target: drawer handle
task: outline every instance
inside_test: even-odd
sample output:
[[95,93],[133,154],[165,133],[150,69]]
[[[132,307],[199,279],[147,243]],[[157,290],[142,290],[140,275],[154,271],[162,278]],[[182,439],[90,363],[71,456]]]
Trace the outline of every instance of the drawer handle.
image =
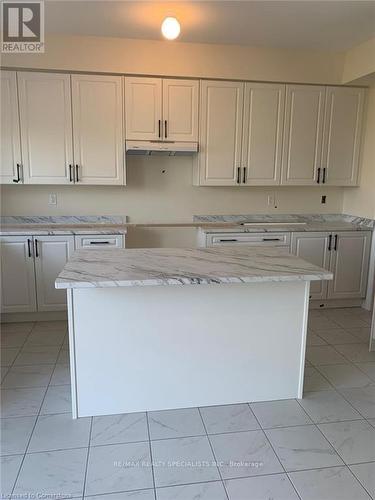
[[235,239],[221,239],[218,241],[224,243],[229,242],[236,242],[239,240]]
[[89,244],[92,245],[106,245],[111,243],[108,241],[90,241]]
[[282,241],[282,239],[280,238],[262,238],[262,241],[266,242],[267,241]]

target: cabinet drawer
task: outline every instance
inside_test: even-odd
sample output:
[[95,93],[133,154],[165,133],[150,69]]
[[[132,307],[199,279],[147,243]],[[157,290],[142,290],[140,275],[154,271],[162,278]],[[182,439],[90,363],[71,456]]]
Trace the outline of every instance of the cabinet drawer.
[[261,233],[225,233],[209,235],[207,239],[207,246],[212,247],[210,246],[235,245],[262,246],[283,246],[290,247],[290,233],[267,233],[263,232]]
[[75,249],[83,249],[112,248],[124,248],[124,235],[96,235],[94,236],[75,236]]

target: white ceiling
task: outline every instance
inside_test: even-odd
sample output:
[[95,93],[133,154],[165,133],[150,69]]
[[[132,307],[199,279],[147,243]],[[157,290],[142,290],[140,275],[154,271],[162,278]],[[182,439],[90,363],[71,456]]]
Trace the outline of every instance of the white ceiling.
[[375,36],[375,1],[320,0],[270,1],[185,1],[169,2],[147,1],[105,1],[101,0],[71,1],[50,0],[46,2],[46,33],[102,36],[161,40],[160,23],[168,15],[175,15],[180,21],[182,30],[179,40],[184,42],[234,44],[269,47],[312,49],[346,50]]

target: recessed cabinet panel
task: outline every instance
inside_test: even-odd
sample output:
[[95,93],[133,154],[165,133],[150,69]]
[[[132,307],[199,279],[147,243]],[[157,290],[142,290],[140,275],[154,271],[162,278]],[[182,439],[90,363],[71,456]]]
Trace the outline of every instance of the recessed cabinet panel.
[[364,89],[341,87],[328,87],[327,90],[323,155],[323,165],[327,170],[327,184],[345,186],[356,185],[358,180],[358,173],[362,123],[363,119]]
[[[329,239],[329,233],[323,232],[298,232],[292,234],[292,253],[305,260],[315,265],[323,268],[329,271],[330,262]],[[325,299],[327,292],[327,281],[310,281],[310,299]]]
[[242,166],[246,169],[245,178],[247,185],[276,185],[280,184],[282,140],[285,93],[285,85],[246,83],[245,88],[243,140],[242,153]]
[[36,311],[36,298],[35,285],[34,260],[32,250],[32,237],[21,236],[0,237],[1,257],[1,310],[3,313],[20,312],[32,312]]
[[163,125],[164,139],[175,141],[198,141],[198,110],[199,88],[199,82],[193,80],[163,79]]
[[1,71],[1,158],[1,163],[0,182],[4,184],[9,183],[13,184],[14,180],[18,180],[17,171],[17,163],[20,171],[20,182],[22,182],[20,135],[19,122],[17,92],[16,76],[16,72]]
[[334,279],[328,284],[328,298],[332,299],[361,298],[365,297],[368,277],[368,271],[371,233],[359,231],[343,232],[336,233],[333,237],[333,243],[336,250],[332,252],[331,269],[334,274]]
[[199,155],[200,185],[237,185],[237,172],[241,165],[241,145],[244,83],[219,81],[201,81],[201,95],[200,108],[201,112],[200,133],[200,151]]
[[74,250],[74,236],[39,236],[34,237],[36,281],[37,285],[38,311],[62,310],[66,310],[66,290],[59,290],[55,288],[55,281],[58,275],[61,271]]
[[124,144],[123,123],[122,78],[117,76],[87,75],[72,75],[73,122],[74,152],[76,183],[83,184],[104,184],[114,185],[123,183],[124,167]]
[[157,140],[162,138],[162,80],[158,78],[125,77],[125,105],[126,127],[126,139],[133,140]]
[[312,185],[317,183],[318,168],[321,167],[321,157],[324,111],[324,107],[325,87],[302,85],[295,86],[287,85],[286,92],[286,105],[282,168],[283,172],[282,179],[282,184],[297,185]]
[[63,74],[27,72],[18,72],[20,118],[24,172],[25,183],[34,184],[62,184],[69,183],[69,165],[73,163],[71,104],[70,76]]

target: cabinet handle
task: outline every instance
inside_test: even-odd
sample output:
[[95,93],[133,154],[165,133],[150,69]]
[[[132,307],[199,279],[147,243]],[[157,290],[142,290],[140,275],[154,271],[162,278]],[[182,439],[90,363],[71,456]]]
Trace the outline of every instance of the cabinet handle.
[[73,165],[71,164],[69,164],[69,180],[70,182],[74,182],[73,173]]
[[246,181],[247,167],[244,167],[243,172],[243,182],[245,185]]
[[262,238],[262,241],[266,242],[269,241],[282,241],[281,238]]
[[31,240],[29,239],[27,239],[28,251],[28,257],[32,258],[30,257],[32,257],[31,246]]
[[15,183],[19,183],[21,179],[20,174],[20,164],[18,163],[16,164],[17,178],[15,179],[13,179],[14,184]]
[[332,236],[330,233],[328,243],[328,251],[331,251],[332,249]]
[[337,251],[338,237],[337,233],[335,236],[334,246],[334,250]]
[[74,181],[79,182],[79,165],[77,164],[75,165],[76,175],[76,180]]
[[241,169],[239,166],[237,169],[237,184],[240,184],[241,180],[240,182],[240,173]]
[[161,137],[161,121],[159,118],[158,123],[158,135],[160,139]]
[[167,137],[167,120],[165,120],[164,123],[164,133],[166,139]]
[[318,173],[317,178],[317,182],[319,185],[320,181],[320,176],[321,170],[320,166],[317,170],[317,175]]
[[108,241],[90,241],[89,244],[92,245],[107,245],[111,243]]
[[232,242],[236,242],[239,240],[237,239],[220,239],[219,242],[222,243]]
[[39,258],[37,257],[39,257],[39,252],[38,241],[37,239],[33,240],[35,241],[35,257]]
[[323,170],[323,174],[322,183],[325,184],[326,180],[326,169],[324,166]]

